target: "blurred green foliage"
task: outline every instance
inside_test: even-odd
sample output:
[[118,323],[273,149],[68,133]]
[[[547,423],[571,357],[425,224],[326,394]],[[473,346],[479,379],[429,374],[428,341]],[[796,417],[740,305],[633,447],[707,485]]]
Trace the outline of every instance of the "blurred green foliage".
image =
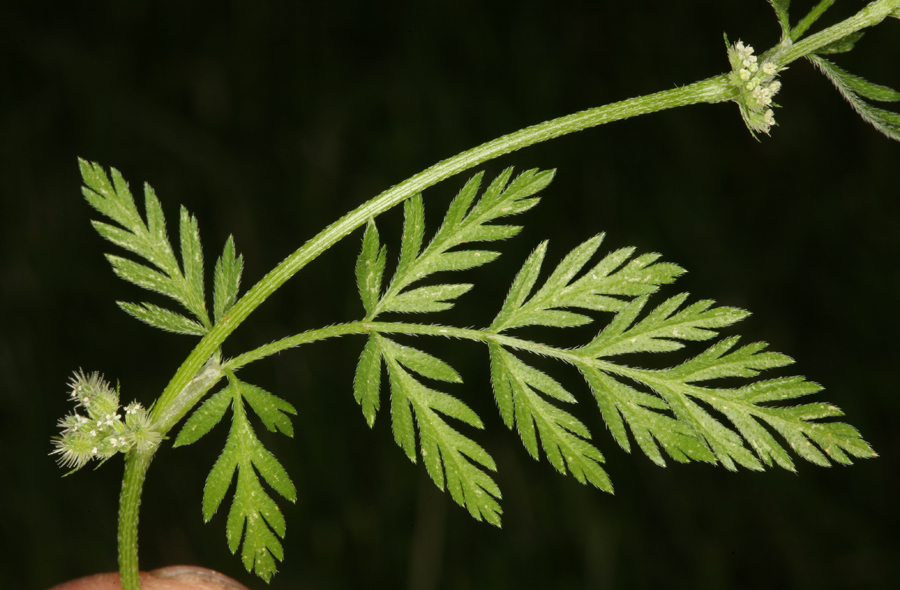
[[[87,222],[93,215],[81,196],[76,156],[119,168],[132,182],[151,181],[172,220],[181,202],[198,217],[209,260],[231,232],[246,262],[245,281],[251,284],[300,244],[350,208],[444,157],[534,122],[727,71],[722,32],[763,49],[779,40],[778,24],[764,1],[608,2],[377,2],[235,0],[228,2],[19,2],[4,8],[0,24],[0,448],[0,587],[42,590],[72,577],[114,569],[120,461],[64,479],[49,454],[56,420],[68,410],[64,383],[79,366],[121,381],[123,396],[149,402],[160,392],[194,341],[151,329],[122,314],[113,301],[134,299],[136,290],[114,276],[101,253],[109,250]],[[298,408],[295,439],[264,438],[298,484],[298,503],[282,507],[289,523],[284,562],[270,588],[761,588],[890,588],[900,576],[896,359],[900,286],[900,147],[863,124],[811,65],[797,62],[784,74],[777,128],[759,144],[749,136],[734,105],[696,106],[584,132],[502,158],[488,168],[491,176],[506,166],[558,168],[557,178],[500,259],[473,279],[477,286],[445,320],[460,325],[487,325],[519,265],[540,239],[549,238],[552,258],[604,229],[608,248],[636,245],[689,269],[681,289],[755,312],[739,331],[797,359],[795,370],[827,386],[821,397],[840,406],[882,457],[847,468],[799,465],[799,473],[734,474],[704,465],[659,467],[618,450],[575,372],[547,368],[582,397],[579,413],[607,458],[616,496],[585,487],[532,460],[501,421],[490,397],[486,350],[468,343],[416,342],[451,362],[467,382],[453,390],[485,419],[487,430],[475,436],[497,460],[505,510],[503,530],[475,522],[396,448],[385,416],[369,431],[352,395],[352,377],[364,339],[348,338],[291,351],[247,369],[246,376]],[[141,555],[144,569],[186,563],[214,568],[258,587],[223,542],[224,513],[202,526],[202,484],[226,434],[222,425],[195,446],[161,452],[150,470],[142,512]],[[225,347],[228,355],[307,328],[363,317],[352,273],[362,231],[304,270],[256,313]],[[900,86],[898,22],[888,21],[871,32],[839,64],[875,82]],[[427,192],[432,225],[466,178],[457,178]],[[390,212],[379,225],[386,240],[399,235],[400,214]],[[858,9],[858,3],[842,2],[825,17],[828,25]]]

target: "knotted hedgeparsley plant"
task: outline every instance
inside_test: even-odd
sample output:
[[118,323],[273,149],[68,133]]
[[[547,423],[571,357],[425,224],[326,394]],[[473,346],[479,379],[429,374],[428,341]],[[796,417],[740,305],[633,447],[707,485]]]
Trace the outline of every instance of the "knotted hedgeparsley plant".
[[[794,26],[790,25],[787,0],[770,0],[783,32],[780,43],[759,55],[746,42],[726,43],[731,72],[693,84],[576,113],[515,132],[441,162],[382,193],[324,229],[238,298],[243,262],[230,237],[213,270],[212,305],[206,303],[204,264],[197,220],[182,207],[179,226],[180,260],[168,238],[161,207],[152,187],[145,185],[143,217],[119,171],[81,160],[85,199],[110,222],[93,222],[101,236],[132,254],[132,258],[107,255],[116,275],[140,287],[176,300],[184,310],[177,312],[150,302],[119,304],[127,313],[156,328],[201,338],[149,411],[134,402],[120,410],[119,393],[97,374],[76,373],[70,384],[76,411],[62,419],[53,452],[62,466],[71,470],[124,453],[125,469],[119,516],[119,562],[124,590],[138,590],[137,524],[141,490],[150,461],[169,432],[190,413],[172,446],[195,443],[231,410],[231,425],[222,454],[214,463],[204,489],[202,513],[207,522],[221,506],[236,474],[237,482],[227,519],[226,536],[232,553],[240,548],[244,566],[268,582],[283,556],[281,541],[286,523],[268,488],[292,502],[297,496],[289,475],[255,435],[252,414],[269,430],[292,436],[292,404],[235,376],[238,369],[283,350],[342,335],[358,334],[366,337],[353,382],[347,382],[370,427],[387,403],[394,439],[412,462],[420,457],[434,482],[475,518],[500,526],[500,490],[491,476],[497,465],[483,447],[456,428],[459,421],[480,430],[483,421],[464,402],[434,387],[463,380],[448,363],[400,341],[405,334],[474,340],[487,345],[493,395],[505,425],[518,433],[532,458],[542,453],[556,470],[612,493],[602,455],[586,426],[564,408],[577,398],[549,374],[529,364],[530,354],[556,359],[574,366],[583,376],[615,442],[629,453],[634,442],[654,463],[698,461],[757,470],[774,465],[795,470],[784,442],[799,456],[820,466],[876,456],[854,427],[829,419],[843,415],[836,406],[819,402],[790,405],[822,388],[800,376],[752,380],[762,371],[793,363],[787,356],[766,350],[765,342],[738,346],[738,336],[718,339],[718,331],[744,319],[749,313],[706,300],[689,302],[685,293],[659,298],[655,293],[684,272],[676,265],[625,247],[597,256],[604,236],[595,235],[573,250],[543,279],[547,241],[539,245],[523,264],[491,325],[478,329],[401,321],[405,314],[429,314],[446,310],[474,286],[449,279],[446,271],[464,271],[493,261],[499,252],[472,247],[511,238],[521,230],[509,218],[534,208],[553,177],[553,171],[504,172],[484,188],[480,172],[465,184],[425,246],[423,190],[455,174],[532,144],[619,119],[696,103],[736,102],[751,134],[772,132],[780,74],[801,57],[825,74],[861,117],[891,139],[900,140],[900,114],[872,106],[867,101],[899,101],[900,93],[848,73],[822,56],[851,51],[866,29],[890,17],[900,18],[900,0],[873,1],[852,17],[812,35],[803,36],[835,0],[824,0]],[[294,274],[341,239],[366,225],[355,272],[364,315],[360,320],[300,333],[230,358],[223,356],[223,342],[257,307]],[[595,321],[595,316],[608,319],[589,342],[576,348],[556,348],[517,335],[519,327],[575,327]],[[405,209],[398,263],[388,280],[387,250],[376,227],[376,217],[402,202]],[[671,369],[637,369],[632,356],[675,351],[689,343],[716,340],[703,351]],[[750,378],[743,386],[723,387],[717,378]],[[224,378],[226,386],[206,396]]]

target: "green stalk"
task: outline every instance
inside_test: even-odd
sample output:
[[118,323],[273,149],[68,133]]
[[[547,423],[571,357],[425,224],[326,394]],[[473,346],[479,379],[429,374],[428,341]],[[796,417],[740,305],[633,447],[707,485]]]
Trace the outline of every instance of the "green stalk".
[[[737,95],[724,74],[692,84],[591,109],[542,123],[496,139],[441,162],[382,193],[330,225],[277,266],[244,295],[225,317],[202,339],[178,370],[156,404],[152,416],[163,435],[182,418],[198,400],[179,395],[204,364],[220,347],[226,338],[268,297],[298,271],[333,245],[369,220],[392,208],[413,195],[449,177],[498,157],[540,142],[614,121],[677,107],[701,103],[715,103],[733,99]],[[177,397],[177,407],[169,407]]]
[[424,335],[482,342],[495,342],[508,348],[529,351],[539,355],[556,358],[568,362],[579,357],[573,351],[484,330],[461,328],[450,326],[427,324],[416,324],[397,322],[357,321],[309,331],[279,340],[245,353],[225,363],[224,367],[226,371],[233,371],[259,360],[290,348],[333,337],[374,332],[389,334]]
[[154,452],[143,454],[132,451],[125,460],[125,467],[120,498],[118,530],[118,557],[122,588],[126,590],[140,590],[138,551],[138,525],[140,504],[143,484]]
[[862,29],[876,25],[882,21],[894,11],[900,9],[900,0],[879,0],[868,5],[855,15],[805,39],[791,46],[778,59],[780,65],[786,65],[800,58],[813,53],[818,49]]

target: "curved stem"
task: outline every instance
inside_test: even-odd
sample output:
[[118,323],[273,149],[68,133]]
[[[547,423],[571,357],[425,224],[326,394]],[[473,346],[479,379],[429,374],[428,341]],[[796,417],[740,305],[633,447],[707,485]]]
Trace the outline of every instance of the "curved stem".
[[[196,375],[205,361],[216,352],[228,336],[272,293],[304,266],[368,220],[388,210],[413,195],[451,176],[495,158],[543,141],[614,121],[671,108],[700,103],[715,103],[733,99],[738,95],[724,74],[692,84],[587,110],[532,126],[486,143],[437,164],[382,193],[330,225],[272,270],[241,298],[228,315],[218,322],[194,349],[175,374],[155,406],[153,418],[158,419],[170,403]],[[853,16],[786,49],[779,62],[785,65],[853,32],[877,24],[900,7],[900,0],[877,0]],[[191,407],[187,406],[180,411],[167,417],[163,433],[173,426]]]
[[[441,162],[391,188],[339,219],[301,247],[264,277],[240,299],[230,312],[209,331],[179,368],[154,406],[151,416],[157,429],[163,436],[188,412],[222,375],[223,369],[234,369],[289,347],[337,335],[378,330],[389,332],[431,334],[485,341],[491,339],[509,346],[549,355],[571,362],[572,352],[536,344],[498,334],[453,328],[376,322],[348,324],[302,334],[276,342],[236,358],[222,366],[216,362],[204,367],[204,363],[217,354],[223,342],[260,304],[304,266],[370,219],[390,209],[411,196],[449,177],[495,158],[543,141],[614,121],[671,108],[701,103],[713,103],[736,99],[737,91],[729,83],[727,75],[720,75],[694,84],[591,109],[542,123],[493,140]],[[120,503],[119,526],[119,559],[123,590],[140,590],[137,548],[137,526],[142,485],[153,456],[149,454],[127,457]],[[857,30],[874,25],[900,8],[900,0],[877,0],[851,18],[784,49],[778,63],[785,65]]]
[[118,526],[118,556],[122,590],[140,590],[139,566],[138,557],[138,531],[139,511],[143,484],[151,461],[153,453],[141,454],[133,452],[126,457],[120,500]]
[[879,0],[868,5],[853,16],[811,36],[789,47],[778,61],[782,66],[814,52],[824,46],[862,29],[878,24],[894,11],[900,9],[900,0]]
[[173,414],[167,407],[198,372],[203,364],[222,344],[227,337],[267,298],[294,274],[337,242],[372,218],[390,209],[411,196],[451,176],[498,157],[537,143],[606,123],[666,109],[700,103],[714,103],[734,99],[735,93],[724,74],[686,86],[606,105],[545,122],[496,139],[441,162],[389,189],[333,223],[287,258],[249,290],[220,322],[202,339],[175,374],[154,408],[153,419],[158,420],[165,412],[167,420],[159,425],[163,434],[190,410],[189,404]]

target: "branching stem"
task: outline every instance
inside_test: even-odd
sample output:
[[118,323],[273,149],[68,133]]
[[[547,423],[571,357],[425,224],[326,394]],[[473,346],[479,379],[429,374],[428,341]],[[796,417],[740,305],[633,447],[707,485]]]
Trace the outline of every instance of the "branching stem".
[[484,342],[494,342],[508,348],[527,351],[540,355],[555,358],[571,364],[580,358],[575,350],[560,348],[489,331],[440,325],[393,322],[359,321],[309,331],[279,340],[248,352],[226,362],[223,366],[228,370],[235,370],[253,362],[291,348],[332,337],[373,332],[388,334],[424,335]]
[[154,420],[166,413],[167,418],[161,428],[164,434],[191,409],[187,404],[177,413],[170,413],[167,407],[195,376],[203,364],[222,344],[227,337],[266,299],[293,275],[336,243],[369,220],[392,208],[413,195],[449,177],[498,157],[543,141],[607,123],[667,109],[699,103],[714,103],[734,99],[735,93],[725,76],[721,75],[686,86],[606,105],[542,123],[499,138],[443,161],[391,188],[346,215],[325,229],[286,259],[250,289],[230,311],[198,344],[173,377],[154,409]]
[[[573,352],[542,345],[499,334],[458,328],[376,322],[345,324],[293,336],[242,355],[221,366],[211,367],[205,363],[217,355],[227,337],[270,295],[307,264],[366,222],[440,181],[493,159],[540,142],[614,121],[686,105],[734,100],[738,93],[725,74],[692,84],[587,110],[532,126],[486,143],[441,162],[389,189],[333,223],[287,258],[249,290],[237,303],[204,337],[179,368],[154,406],[151,416],[157,429],[163,436],[184,416],[223,375],[222,369],[234,369],[284,349],[320,339],[345,334],[378,331],[413,334],[428,334],[482,341],[493,340],[508,347],[521,349],[573,362]],[[141,490],[152,456],[150,452],[142,455],[133,453],[127,457],[121,497],[119,525],[119,558],[123,590],[140,590],[137,548],[137,527]],[[849,19],[785,48],[777,60],[783,66],[851,33],[876,24],[900,7],[900,0],[877,0]]]
[[[498,157],[544,141],[607,123],[667,109],[701,103],[714,103],[732,100],[738,95],[724,74],[688,85],[587,110],[532,126],[486,143],[438,163],[375,197],[330,225],[277,266],[244,295],[231,310],[199,343],[180,367],[160,397],[154,409],[153,418],[157,419],[169,410],[168,406],[196,375],[208,358],[213,355],[232,332],[266,299],[299,270],[367,221],[394,207],[411,196],[447,178]],[[900,0],[879,0],[870,4],[855,15],[788,48],[779,61],[785,65],[851,33],[877,24],[900,7]],[[160,424],[163,434],[187,413],[193,405],[186,405],[179,411],[168,415],[164,424]]]
[[780,65],[783,66],[812,53],[824,46],[843,38],[852,33],[878,24],[894,11],[900,9],[900,0],[880,0],[871,3],[851,17],[792,45],[779,59]]

